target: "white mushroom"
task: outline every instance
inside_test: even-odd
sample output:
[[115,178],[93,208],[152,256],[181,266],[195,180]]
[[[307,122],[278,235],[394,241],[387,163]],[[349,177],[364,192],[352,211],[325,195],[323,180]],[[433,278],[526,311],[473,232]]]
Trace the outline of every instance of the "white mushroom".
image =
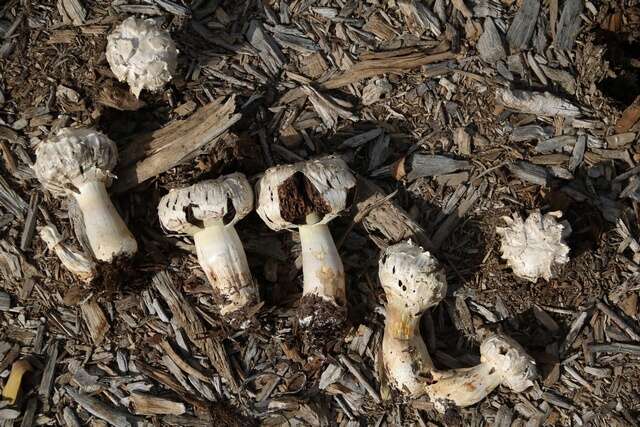
[[[344,307],[346,303],[344,270],[343,265],[327,224],[347,207],[350,190],[355,187],[356,181],[345,162],[338,157],[326,157],[317,160],[273,167],[267,170],[257,185],[257,213],[273,231],[298,228],[302,250],[303,276],[303,298],[301,308],[307,303],[314,305],[317,298],[334,306]],[[306,325],[315,321],[312,313],[299,320]]]
[[221,306],[221,313],[225,316],[259,303],[259,291],[251,273],[244,249],[234,225],[253,210],[253,190],[244,174],[234,173],[217,179],[200,182],[189,187],[173,190],[163,197],[158,206],[158,213],[161,224],[166,230],[193,235],[199,262],[214,290],[214,294]]
[[502,258],[506,260],[516,276],[535,282],[541,277],[548,280],[554,276],[555,267],[568,261],[569,248],[564,239],[572,232],[568,221],[558,222],[562,215],[562,212],[552,212],[542,215],[538,210],[531,213],[525,221],[516,213],[511,217],[502,217],[508,226],[495,229],[502,239],[501,246]]
[[47,245],[48,249],[54,252],[58,257],[64,266],[81,280],[86,282],[90,282],[96,277],[96,266],[94,262],[83,254],[74,250],[63,243],[64,239],[53,224],[49,224],[38,229],[40,236]]
[[178,52],[169,32],[161,29],[153,19],[138,19],[134,17],[129,17],[120,24],[108,37],[106,52],[107,59],[114,74],[119,81],[126,81],[137,98],[143,89],[154,91],[161,89],[164,85],[170,81],[176,70]]
[[111,171],[117,163],[117,146],[107,136],[92,129],[80,129],[64,128],[37,147],[36,154],[37,158],[34,167],[36,176],[45,188],[58,196],[74,196],[83,215],[83,220],[89,244],[96,258],[101,261],[110,262],[116,257],[134,255],[137,251],[136,241],[112,203],[106,188],[112,181]]
[[387,248],[381,257],[379,273],[380,281],[387,297],[386,318],[382,348],[384,365],[390,382],[397,388],[413,397],[427,395],[440,412],[451,406],[469,406],[481,400],[499,385],[505,385],[518,393],[531,386],[537,374],[534,361],[517,342],[507,337],[494,334],[485,339],[480,347],[481,363],[475,367],[445,371],[435,370],[419,330],[420,318],[427,309],[439,303],[446,294],[446,280],[443,268],[432,255],[409,242],[396,244]]

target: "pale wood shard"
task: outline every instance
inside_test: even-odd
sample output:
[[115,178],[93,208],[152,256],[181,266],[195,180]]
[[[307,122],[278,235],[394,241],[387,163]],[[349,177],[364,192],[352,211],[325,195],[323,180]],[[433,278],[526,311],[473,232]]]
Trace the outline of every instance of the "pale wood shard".
[[[366,55],[361,55],[361,60],[345,71],[323,82],[318,82],[314,86],[321,89],[337,89],[357,82],[365,79],[382,75],[386,73],[395,73],[399,74],[412,69],[427,65],[451,60],[456,58],[456,54],[446,50],[443,52],[441,48],[435,49],[429,53],[413,48],[409,48]],[[288,91],[277,103],[282,105],[290,103],[301,97],[305,96],[304,90],[300,87]]]
[[235,114],[235,97],[231,97],[225,102],[218,100],[207,105],[197,111],[187,119],[173,122],[161,129],[148,134],[132,137],[127,145],[119,154],[120,162],[118,168],[115,173],[118,179],[112,187],[114,192],[119,193],[124,192],[147,180],[191,159],[200,152],[212,149],[224,134],[236,123],[240,120],[241,114]]
[[80,0],[58,0],[57,6],[58,10],[66,23],[73,23],[73,25],[78,26],[82,25],[85,21],[87,14],[86,10]]
[[132,427],[137,425],[140,420],[128,412],[104,403],[101,401],[84,393],[78,392],[68,386],[64,388],[67,395],[85,410],[91,414],[103,420],[116,427]]
[[254,48],[258,50],[260,57],[272,75],[277,75],[284,65],[286,60],[281,50],[271,35],[265,31],[264,27],[260,21],[256,20],[252,20],[247,33],[247,38],[249,42]]
[[583,0],[565,0],[554,41],[555,46],[559,49],[569,50],[573,48],[576,38],[580,30],[581,20],[580,16],[584,8]]
[[524,0],[513,20],[507,32],[507,41],[512,49],[522,50],[527,48],[535,29],[540,9],[540,0]]
[[91,337],[95,345],[100,345],[111,327],[100,306],[94,299],[91,300],[80,305],[82,314]]
[[[470,168],[470,162],[462,160],[457,160],[441,155],[430,155],[418,153],[411,155],[409,159],[404,161],[404,168],[407,172],[406,177],[410,182],[420,177],[433,177],[448,174]],[[404,174],[395,178],[404,178]]]
[[484,24],[484,32],[480,37],[476,46],[481,58],[488,63],[494,63],[505,58],[506,58],[506,52],[504,48],[501,36],[496,26],[491,18],[486,18]]
[[505,107],[516,111],[535,115],[550,116],[558,116],[575,117],[581,114],[580,108],[569,101],[554,95],[548,92],[535,92],[520,90],[513,90],[505,88],[499,89],[496,93],[496,101]]
[[186,373],[204,382],[210,382],[210,378],[208,377],[192,366],[186,361],[174,350],[172,345],[166,340],[162,340],[159,345],[165,352],[170,359],[181,369]]
[[432,249],[433,245],[424,229],[416,222],[401,208],[397,205],[378,187],[370,181],[359,177],[357,198],[354,208],[355,212],[354,223],[361,224],[372,240],[379,248],[383,249],[390,245],[409,239],[426,249]]
[[186,407],[184,403],[178,402],[144,393],[133,392],[130,397],[135,413],[139,415],[183,415],[186,411]]
[[236,391],[238,388],[238,384],[234,374],[226,351],[222,342],[215,338],[208,335],[206,330],[195,310],[180,291],[175,286],[172,279],[165,270],[156,274],[153,279],[153,284],[163,297],[170,308],[176,322],[178,326],[184,329],[190,339],[209,359],[220,375],[227,380],[232,390]]
[[29,206],[12,188],[8,182],[0,174],[0,206],[8,211],[19,219],[24,219]]

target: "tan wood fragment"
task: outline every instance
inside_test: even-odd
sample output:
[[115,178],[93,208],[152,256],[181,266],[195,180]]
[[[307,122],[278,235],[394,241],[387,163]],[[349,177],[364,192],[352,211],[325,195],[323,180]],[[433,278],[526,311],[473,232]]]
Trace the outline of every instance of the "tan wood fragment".
[[95,300],[91,300],[80,305],[81,311],[91,337],[95,345],[99,345],[101,344],[110,328],[110,325],[101,308]]

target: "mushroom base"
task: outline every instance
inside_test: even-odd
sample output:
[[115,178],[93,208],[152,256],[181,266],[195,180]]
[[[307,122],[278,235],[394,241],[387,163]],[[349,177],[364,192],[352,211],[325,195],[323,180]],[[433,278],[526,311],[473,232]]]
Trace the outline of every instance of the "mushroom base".
[[323,347],[333,341],[341,339],[345,329],[347,314],[346,308],[336,305],[331,302],[316,295],[310,294],[302,297],[297,313],[298,322],[298,326],[305,344],[314,347]]

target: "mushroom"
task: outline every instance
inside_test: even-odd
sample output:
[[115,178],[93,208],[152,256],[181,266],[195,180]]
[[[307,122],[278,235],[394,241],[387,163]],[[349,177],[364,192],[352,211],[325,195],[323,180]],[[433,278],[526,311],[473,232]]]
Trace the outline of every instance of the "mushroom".
[[568,262],[569,248],[565,242],[565,238],[571,233],[571,227],[567,221],[557,222],[562,216],[562,212],[557,211],[541,215],[540,210],[532,212],[524,222],[518,213],[513,213],[513,218],[503,217],[508,227],[499,227],[495,230],[501,237],[501,244],[502,258],[506,260],[516,276],[535,282],[541,277],[547,280],[551,279],[557,266]]
[[107,136],[93,129],[83,129],[63,128],[55,135],[49,137],[48,141],[39,145],[36,151],[35,174],[44,187],[56,196],[74,196],[83,215],[83,220],[90,247],[96,258],[101,261],[110,262],[116,257],[134,255],[137,251],[136,241],[112,203],[106,188],[110,185],[113,177],[111,170],[117,165],[117,146]]
[[90,282],[96,277],[96,266],[94,262],[81,253],[77,252],[63,243],[63,238],[57,229],[54,224],[49,224],[38,229],[40,235],[42,239],[47,245],[48,249],[54,252],[58,257],[64,266],[81,280],[85,282]]
[[[344,268],[327,224],[341,213],[348,205],[351,190],[356,186],[356,180],[344,161],[337,157],[330,156],[314,160],[288,165],[275,166],[267,170],[257,185],[257,212],[268,227],[275,231],[298,228],[302,251],[303,291],[300,322],[307,327],[313,323],[323,305],[328,302],[328,314],[336,315],[336,307],[344,308],[346,304]],[[309,307],[310,312],[305,314]]]
[[170,81],[177,68],[177,58],[178,52],[175,44],[168,31],[161,29],[153,19],[138,19],[134,17],[129,17],[120,24],[107,38],[106,57],[114,74],[119,81],[126,81],[137,98],[143,89],[154,91],[161,89],[164,85]]
[[167,230],[180,233],[188,233],[194,237],[198,260],[214,290],[216,298],[221,305],[221,315],[228,315],[258,303],[259,295],[257,285],[252,276],[244,249],[234,225],[253,210],[253,190],[246,177],[239,172],[215,179],[199,182],[189,187],[173,190],[163,197],[158,206],[158,213],[161,224]]
[[523,391],[530,386],[537,375],[534,361],[517,342],[508,337],[496,334],[489,335],[480,345],[481,363],[475,367],[443,371],[435,369],[425,344],[420,335],[420,319],[427,309],[438,304],[446,294],[446,278],[443,268],[431,254],[410,242],[402,242],[386,248],[381,258],[379,268],[379,278],[387,298],[385,327],[382,347],[383,361],[389,381],[397,388],[407,392],[413,397],[427,395],[438,410],[444,412],[449,406],[468,406],[479,402],[498,386],[502,384],[517,392]]

